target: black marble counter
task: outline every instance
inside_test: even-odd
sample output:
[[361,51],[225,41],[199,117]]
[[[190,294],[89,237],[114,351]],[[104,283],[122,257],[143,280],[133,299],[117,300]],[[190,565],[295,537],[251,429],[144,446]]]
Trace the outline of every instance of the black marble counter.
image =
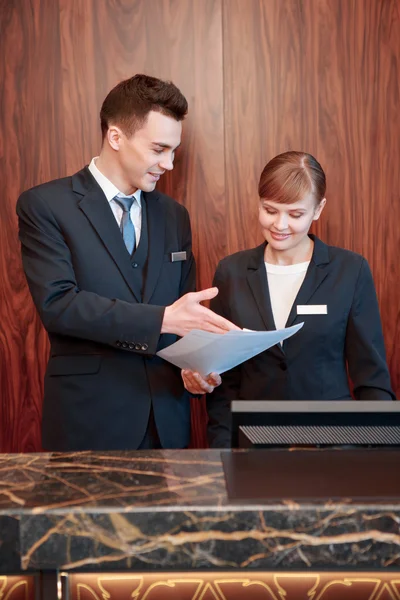
[[[391,502],[340,500],[295,501],[289,498],[259,503],[233,502],[227,496],[220,452],[216,450],[173,451],[0,455],[0,572],[53,569],[102,570],[239,569],[274,569],[278,570],[340,568],[346,570],[400,568],[400,499]],[[371,477],[371,492],[375,485]]]

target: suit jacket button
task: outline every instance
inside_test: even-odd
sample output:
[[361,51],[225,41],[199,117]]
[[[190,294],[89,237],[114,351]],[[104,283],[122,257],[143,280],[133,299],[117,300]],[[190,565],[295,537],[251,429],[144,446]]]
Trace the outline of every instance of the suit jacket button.
[[281,370],[286,371],[287,369],[288,368],[286,363],[282,362],[281,361],[280,366]]
[[121,347],[121,345],[122,345],[120,341],[116,341],[116,345],[119,347]]
[[132,262],[132,267],[135,268],[139,267],[138,266],[138,263],[134,262],[133,264]]
[[131,343],[128,345],[129,350],[134,350],[135,348],[135,344]]
[[148,349],[148,344],[144,343],[146,344],[142,344],[141,348],[144,352],[145,351]]
[[141,344],[137,343],[136,345],[135,343],[135,350],[141,350],[142,348]]
[[121,348],[128,348],[128,343],[126,342],[122,342],[121,346],[123,347]]

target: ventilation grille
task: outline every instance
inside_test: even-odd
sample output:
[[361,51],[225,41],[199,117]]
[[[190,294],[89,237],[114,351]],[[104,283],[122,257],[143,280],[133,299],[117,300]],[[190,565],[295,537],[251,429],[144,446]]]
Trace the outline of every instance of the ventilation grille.
[[305,445],[309,444],[314,445],[319,444],[323,445],[340,444],[381,445],[400,445],[400,426],[329,426],[319,425],[317,426],[240,426],[239,428],[253,444],[266,444],[281,445],[286,444],[290,445],[295,444]]

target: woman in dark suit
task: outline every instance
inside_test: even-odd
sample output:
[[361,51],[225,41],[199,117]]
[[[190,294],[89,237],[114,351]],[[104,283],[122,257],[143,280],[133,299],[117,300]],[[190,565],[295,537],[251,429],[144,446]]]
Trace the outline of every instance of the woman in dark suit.
[[221,385],[219,375],[212,374],[204,380],[198,373],[184,371],[182,375],[186,388],[192,393],[212,392],[207,397],[209,420],[208,434],[211,447],[230,446],[230,402],[234,399],[269,400],[311,400],[344,400],[352,398],[348,382],[349,373],[355,398],[362,400],[395,400],[387,365],[378,304],[371,272],[365,257],[350,251],[327,245],[309,232],[312,222],[319,219],[325,205],[326,180],[323,169],[314,157],[306,153],[290,151],[275,157],[264,167],[259,184],[259,222],[265,241],[258,247],[231,255],[221,261],[216,272],[213,285],[219,288],[219,294],[212,302],[212,309],[243,328],[254,330],[272,330],[290,326],[303,321],[303,327],[292,337],[223,374]]

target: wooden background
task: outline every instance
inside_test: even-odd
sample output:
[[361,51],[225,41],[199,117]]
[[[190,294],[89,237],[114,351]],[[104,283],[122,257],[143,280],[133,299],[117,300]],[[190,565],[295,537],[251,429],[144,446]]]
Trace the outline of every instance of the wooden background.
[[[98,112],[107,91],[122,79],[141,72],[173,80],[189,99],[190,114],[184,126],[184,138],[173,173],[166,175],[159,187],[187,206],[191,214],[200,287],[209,287],[218,260],[227,254],[261,242],[257,227],[257,182],[263,165],[276,154],[293,148],[314,153],[326,170],[328,182],[328,205],[315,230],[325,241],[363,253],[371,264],[378,292],[393,386],[400,398],[400,303],[399,299],[400,147],[399,87],[400,75],[400,2],[394,0],[140,0],[0,0],[0,30],[2,38],[0,57],[0,179],[3,189],[0,198],[0,452],[40,450],[40,419],[43,376],[48,354],[47,338],[37,318],[21,271],[15,205],[19,192],[33,185],[75,172],[98,153],[100,139]],[[195,403],[193,445],[204,445],[204,405]]]

